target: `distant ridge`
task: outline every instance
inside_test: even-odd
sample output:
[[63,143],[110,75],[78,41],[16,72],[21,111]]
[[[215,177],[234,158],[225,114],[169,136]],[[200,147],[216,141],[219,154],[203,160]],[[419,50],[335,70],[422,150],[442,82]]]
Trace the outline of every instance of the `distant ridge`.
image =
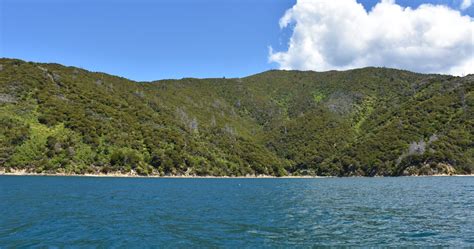
[[401,70],[374,67],[344,71],[331,71],[325,72],[272,70],[242,78],[231,78],[164,80],[149,82],[136,82],[124,78],[51,63],[36,63],[4,58],[0,60],[0,170],[68,174],[129,173],[143,175],[191,175],[234,176],[257,175],[385,176],[447,174],[471,174],[474,170],[474,77],[470,75],[463,77],[413,73]]

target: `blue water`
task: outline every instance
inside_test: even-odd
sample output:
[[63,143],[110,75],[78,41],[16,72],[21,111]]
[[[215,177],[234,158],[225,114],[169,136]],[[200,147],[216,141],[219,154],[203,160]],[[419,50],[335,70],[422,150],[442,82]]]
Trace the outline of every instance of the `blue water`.
[[474,177],[371,178],[299,179],[165,179],[8,176],[0,176],[0,247],[26,247],[30,246],[73,247],[210,247],[307,247],[316,245],[375,246],[400,246],[407,245],[469,247],[474,247]]

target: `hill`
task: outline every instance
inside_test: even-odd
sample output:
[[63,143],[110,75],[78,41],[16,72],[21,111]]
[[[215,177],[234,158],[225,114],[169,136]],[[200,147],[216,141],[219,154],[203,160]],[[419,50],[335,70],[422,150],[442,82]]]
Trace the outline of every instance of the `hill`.
[[135,172],[142,175],[199,175],[234,176],[266,174],[279,176],[286,175],[388,176],[428,174],[469,174],[474,172],[474,76],[457,77],[441,75],[428,75],[383,68],[368,68],[339,72],[269,71],[248,77],[235,79],[196,79],[166,80],[151,82],[136,82],[123,78],[55,64],[41,64],[12,59],[0,59],[0,169],[24,169],[31,172],[66,173]]

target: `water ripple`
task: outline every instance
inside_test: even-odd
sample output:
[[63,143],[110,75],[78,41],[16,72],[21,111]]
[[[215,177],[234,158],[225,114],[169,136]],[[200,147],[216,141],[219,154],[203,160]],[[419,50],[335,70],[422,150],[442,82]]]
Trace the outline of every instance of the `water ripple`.
[[474,177],[373,178],[315,179],[145,179],[65,177],[26,177],[0,176],[0,247],[125,247],[233,247],[311,247],[315,245],[324,246],[428,246],[473,247],[474,221]]

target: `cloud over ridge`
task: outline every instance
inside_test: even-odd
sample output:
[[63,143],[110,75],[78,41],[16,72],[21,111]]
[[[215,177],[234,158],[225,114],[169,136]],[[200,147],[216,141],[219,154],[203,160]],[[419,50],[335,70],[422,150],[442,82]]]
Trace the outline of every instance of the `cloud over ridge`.
[[362,5],[353,0],[299,0],[280,20],[280,27],[285,28],[291,25],[293,32],[288,45],[288,50],[276,52],[270,48],[269,61],[277,63],[281,69],[294,69],[323,71],[336,69],[341,70],[370,66],[380,66],[405,69],[417,72],[462,75],[474,72],[474,22],[472,17],[462,15],[458,10],[451,9],[447,6],[424,4],[415,9],[400,6],[393,0],[383,0],[375,6],[370,11],[366,11]]

